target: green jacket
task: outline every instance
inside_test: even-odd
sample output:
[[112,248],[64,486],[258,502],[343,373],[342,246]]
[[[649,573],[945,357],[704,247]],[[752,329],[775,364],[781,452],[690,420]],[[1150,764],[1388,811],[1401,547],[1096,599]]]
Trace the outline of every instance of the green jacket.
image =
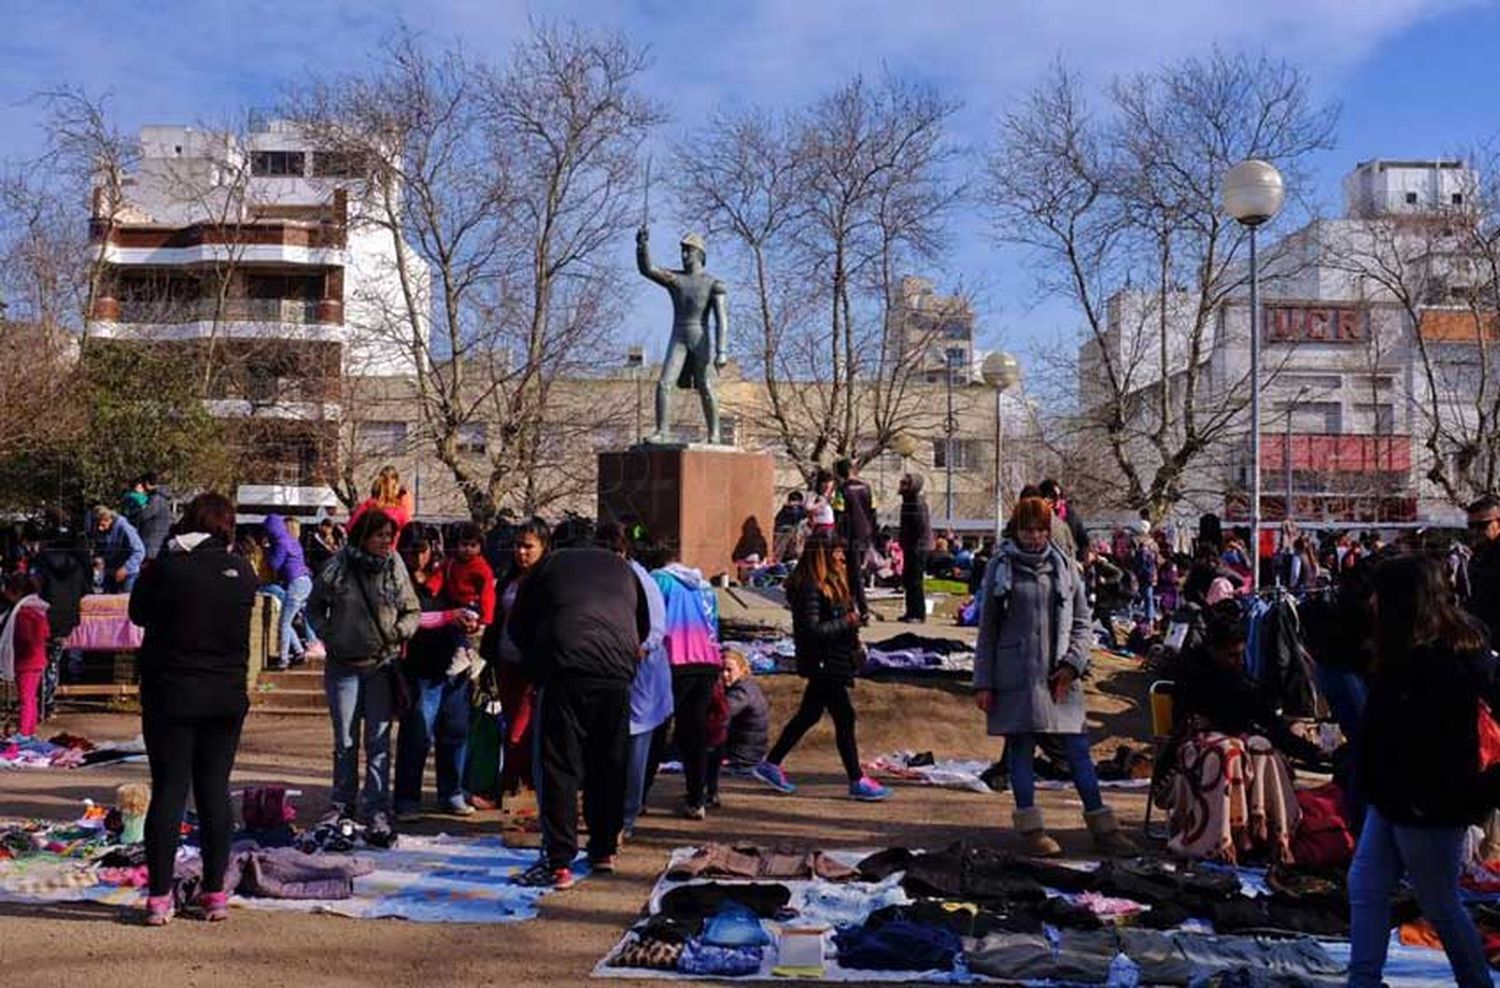
[[377,666],[398,657],[406,643],[418,629],[421,617],[419,601],[402,560],[394,553],[381,561],[349,545],[332,556],[317,576],[305,609],[326,649],[329,661],[348,666]]

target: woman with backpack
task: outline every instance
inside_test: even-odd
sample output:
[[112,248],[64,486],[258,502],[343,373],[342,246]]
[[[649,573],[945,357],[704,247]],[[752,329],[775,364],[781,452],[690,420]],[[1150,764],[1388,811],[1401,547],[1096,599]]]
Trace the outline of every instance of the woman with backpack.
[[792,612],[797,674],[808,680],[800,706],[765,759],[751,771],[756,779],[784,794],[796,792],[780,765],[798,742],[827,712],[833,720],[837,748],[849,781],[849,796],[862,802],[888,799],[891,790],[864,775],[858,754],[855,733],[856,717],[849,692],[863,656],[858,630],[864,621],[849,589],[844,544],[832,536],[813,536],[784,588]]
[[421,622],[420,604],[405,566],[394,550],[399,525],[395,519],[374,506],[362,512],[352,526],[348,542],[320,572],[308,601],[306,610],[322,633],[327,655],[324,679],[334,736],[332,792],[329,817],[337,819],[354,814],[358,789],[358,740],[363,736],[366,765],[363,800],[369,843],[388,847],[395,837],[390,818],[390,737],[398,693],[398,659]]
[[1061,854],[1061,846],[1046,833],[1042,811],[1035,803],[1035,746],[1041,737],[1052,734],[1060,742],[1084,807],[1084,819],[1097,847],[1109,853],[1132,853],[1136,846],[1120,832],[1113,811],[1104,804],[1085,729],[1085,708],[1081,677],[1088,671],[1092,641],[1087,590],[1075,562],[1051,541],[1052,513],[1049,504],[1038,496],[1020,499],[1012,516],[1013,536],[1005,540],[989,564],[980,591],[981,608],[974,674],[977,706],[986,713],[989,735],[1004,737],[1016,810],[1014,820],[1029,856],[1049,857]]
[[1351,923],[1351,951],[1348,984],[1353,988],[1380,986],[1390,937],[1390,896],[1403,874],[1408,877],[1422,913],[1438,933],[1458,986],[1489,986],[1491,979],[1482,941],[1461,899],[1459,882],[1467,830],[1496,805],[1493,778],[1481,761],[1481,725],[1500,709],[1500,670],[1482,629],[1457,606],[1438,560],[1429,557],[1401,556],[1380,563],[1374,574],[1376,635],[1374,664],[1357,747],[1357,776],[1368,807],[1348,881]]

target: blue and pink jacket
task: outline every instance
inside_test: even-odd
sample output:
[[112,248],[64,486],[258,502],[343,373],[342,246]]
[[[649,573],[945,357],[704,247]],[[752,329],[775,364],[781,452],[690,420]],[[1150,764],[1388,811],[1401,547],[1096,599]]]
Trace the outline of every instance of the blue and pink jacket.
[[665,604],[665,645],[670,665],[674,672],[693,671],[710,668],[718,670],[722,665],[718,634],[718,602],[716,593],[698,570],[674,563],[652,573],[652,577],[662,592]]

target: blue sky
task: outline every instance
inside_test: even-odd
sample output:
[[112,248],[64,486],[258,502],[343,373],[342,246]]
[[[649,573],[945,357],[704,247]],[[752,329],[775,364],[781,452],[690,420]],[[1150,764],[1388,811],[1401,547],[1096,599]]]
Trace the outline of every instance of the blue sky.
[[[1306,68],[1320,96],[1342,104],[1337,149],[1319,159],[1313,200],[1336,210],[1339,178],[1355,161],[1373,157],[1432,157],[1500,135],[1500,103],[1494,99],[1494,66],[1500,63],[1500,3],[1481,0],[1260,0],[1254,3],[1179,0],[1127,3],[1110,0],[906,0],[743,0],[739,2],[438,0],[284,4],[257,0],[41,3],[0,0],[6,30],[0,40],[0,156],[23,156],[37,147],[39,113],[29,94],[64,82],[111,93],[122,124],[224,121],[244,107],[274,103],[279,92],[315,71],[358,68],[379,38],[402,19],[440,41],[458,37],[474,53],[501,55],[525,29],[529,17],[559,17],[622,28],[655,56],[645,84],[673,115],[661,138],[668,142],[721,104],[754,103],[773,107],[806,102],[856,72],[890,67],[937,84],[965,103],[955,126],[959,142],[983,147],[998,115],[1060,57],[1093,84],[1220,46],[1287,57]],[[976,293],[985,340],[1025,352],[1033,345],[1076,330],[1065,307],[1039,302],[1019,257],[986,244],[980,222],[959,223],[953,255],[935,278],[946,287],[962,284]],[[626,335],[656,338],[662,301],[643,291]],[[630,244],[621,244],[622,265],[630,265]]]

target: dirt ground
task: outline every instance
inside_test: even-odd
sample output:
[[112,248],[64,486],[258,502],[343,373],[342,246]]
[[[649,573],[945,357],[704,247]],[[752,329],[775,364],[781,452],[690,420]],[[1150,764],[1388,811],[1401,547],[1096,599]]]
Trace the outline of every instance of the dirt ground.
[[[810,733],[785,766],[801,789],[789,798],[744,781],[724,780],[724,807],[702,824],[673,816],[682,793],[680,778],[663,777],[615,876],[591,877],[573,890],[544,898],[539,919],[512,925],[425,924],[238,910],[229,923],[213,926],[181,919],[163,930],[146,929],[112,908],[78,904],[43,906],[0,903],[0,988],[11,985],[94,986],[128,980],[133,984],[295,986],[372,984],[440,986],[579,984],[638,914],[671,849],[712,838],[811,847],[867,847],[891,844],[938,845],[967,835],[1009,843],[1010,798],[899,785],[890,801],[876,805],[848,800],[827,723]],[[966,685],[860,682],[855,694],[862,757],[900,748],[933,751],[939,757],[988,757],[998,752],[998,741],[987,737]],[[245,727],[234,782],[276,782],[305,790],[297,803],[302,819],[312,819],[326,806],[330,739],[325,719],[252,714]],[[0,816],[69,818],[85,797],[108,801],[119,783],[146,778],[143,764],[107,768],[0,775]],[[1101,655],[1090,688],[1091,725],[1097,758],[1112,754],[1118,739],[1138,744],[1145,735],[1146,676],[1130,662]],[[1086,852],[1079,802],[1072,792],[1046,791],[1040,796],[1056,834],[1069,851]],[[127,714],[64,714],[46,726],[101,739],[136,735],[137,719]],[[435,817],[408,828],[416,833],[493,833],[499,824],[495,812],[460,821]],[[780,675],[760,679],[773,703],[773,731],[791,715],[802,681]],[[1114,793],[1109,797],[1125,824],[1137,832],[1144,805],[1141,795]]]

